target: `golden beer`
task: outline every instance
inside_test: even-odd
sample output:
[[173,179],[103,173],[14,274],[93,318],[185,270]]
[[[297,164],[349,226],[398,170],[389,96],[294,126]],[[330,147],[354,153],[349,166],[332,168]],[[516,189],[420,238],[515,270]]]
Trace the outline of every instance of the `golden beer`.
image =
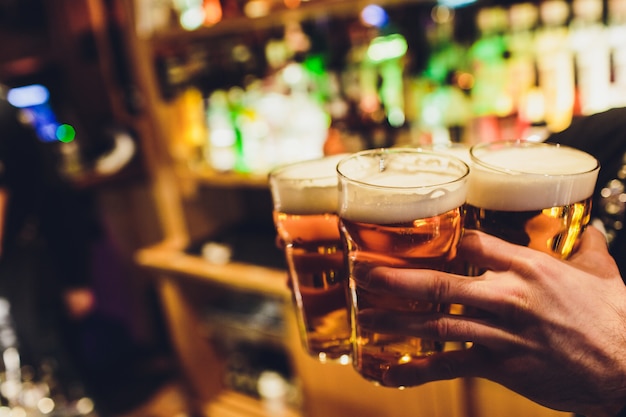
[[346,245],[349,266],[353,339],[353,365],[362,376],[375,383],[382,384],[385,371],[393,364],[405,363],[417,358],[442,351],[444,345],[438,341],[387,333],[371,332],[359,324],[359,313],[369,309],[393,310],[399,312],[435,312],[447,308],[440,305],[374,293],[358,286],[354,277],[374,266],[386,266],[414,268],[444,269],[455,256],[463,225],[463,206],[466,194],[467,165],[460,160],[448,155],[408,149],[380,149],[361,152],[341,161],[338,166],[339,178],[339,210],[341,231]]
[[274,204],[274,221],[280,245],[284,250],[288,268],[289,282],[295,303],[301,339],[308,353],[323,362],[334,361],[349,363],[351,333],[348,314],[347,281],[346,264],[338,226],[337,205],[337,178],[335,167],[341,156],[337,156],[292,164],[272,171],[269,178]]
[[575,248],[581,234],[590,220],[592,198],[599,170],[599,164],[594,157],[577,149],[555,144],[520,141],[509,141],[480,144],[473,146],[470,151],[471,163],[467,202],[466,227],[481,230],[499,237],[510,242],[530,247],[563,259],[567,258]]

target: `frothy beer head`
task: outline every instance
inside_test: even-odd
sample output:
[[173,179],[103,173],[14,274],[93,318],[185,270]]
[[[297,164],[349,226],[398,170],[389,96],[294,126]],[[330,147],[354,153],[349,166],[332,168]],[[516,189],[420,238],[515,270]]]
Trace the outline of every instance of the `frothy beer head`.
[[342,154],[295,163],[277,168],[269,174],[269,180],[275,211],[291,214],[313,214],[336,213],[338,204],[337,193],[337,177],[336,166],[339,160],[347,155]]
[[569,147],[556,144],[517,141],[476,144],[470,151],[472,161],[467,201],[470,205],[485,209],[507,211],[527,211],[567,205],[584,200],[593,194],[599,170],[598,161],[592,156],[582,151]]
[[341,161],[336,168],[339,174],[339,216],[352,221],[380,224],[392,224],[409,222],[438,215],[464,205],[466,194],[466,181],[469,170],[468,166],[458,158],[448,155],[411,149],[392,148],[364,151],[353,155]]

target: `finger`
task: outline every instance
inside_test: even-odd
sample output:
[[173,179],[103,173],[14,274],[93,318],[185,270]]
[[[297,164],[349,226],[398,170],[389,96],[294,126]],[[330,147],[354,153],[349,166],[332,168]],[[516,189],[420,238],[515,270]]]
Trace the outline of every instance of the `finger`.
[[[596,274],[601,274],[607,277],[611,277],[619,275],[619,270],[613,258],[608,251],[606,239],[603,233],[593,226],[588,226],[585,231],[581,236],[579,244],[576,250],[570,257],[570,262],[583,269]],[[598,265],[602,265],[602,268],[598,268]]]
[[457,293],[461,293],[460,287],[471,284],[477,278],[454,274],[441,271],[417,268],[413,269],[398,268],[381,266],[369,267],[361,265],[353,270],[352,277],[358,286],[376,294],[383,294],[412,299],[442,303],[458,303]]
[[504,240],[477,230],[466,230],[459,246],[458,255],[457,259],[463,260],[484,269],[503,271],[511,269],[513,261],[524,261],[527,257],[528,253],[534,253],[530,249],[510,243]]
[[482,376],[482,369],[486,369],[487,362],[485,352],[479,345],[465,350],[444,352],[433,355],[417,359],[407,363],[397,365],[393,365],[387,370],[383,376],[383,384],[387,386],[402,387],[411,387],[434,381],[454,379],[461,377],[478,377]]
[[434,313],[399,312],[395,311],[375,309],[367,309],[359,312],[357,316],[357,325],[361,328],[379,333],[403,335],[441,341],[470,342],[476,343],[493,348],[498,348],[508,344],[517,344],[517,336],[511,332],[499,326],[495,320],[482,318]]
[[367,289],[370,293],[383,294],[410,299],[430,302],[440,304],[459,304],[494,313],[500,313],[503,302],[503,286],[508,284],[503,280],[499,280],[497,274],[491,272],[487,281],[485,275],[477,277],[470,277],[448,273],[436,270],[395,268],[387,267],[376,267],[367,269],[360,268],[352,275],[358,286]]

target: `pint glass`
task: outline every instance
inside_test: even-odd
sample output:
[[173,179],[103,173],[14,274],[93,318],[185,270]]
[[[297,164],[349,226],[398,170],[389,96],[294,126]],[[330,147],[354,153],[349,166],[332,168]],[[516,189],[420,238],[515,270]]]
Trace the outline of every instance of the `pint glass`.
[[510,242],[534,248],[565,260],[575,248],[579,237],[590,220],[592,198],[599,170],[599,162],[592,156],[577,149],[557,144],[522,141],[488,142],[476,145],[470,149],[471,166],[467,200],[466,228],[481,230]]
[[351,350],[346,267],[338,225],[337,208],[337,180],[336,165],[342,155],[295,163],[277,168],[268,174],[274,207],[273,217],[278,237],[278,243],[284,251],[288,268],[289,282],[296,308],[299,330],[304,347],[309,354],[323,362],[349,363]]
[[416,358],[440,352],[444,346],[437,341],[388,333],[374,333],[360,326],[358,314],[369,309],[381,309],[402,312],[442,312],[445,306],[372,292],[357,285],[353,277],[375,266],[388,266],[406,268],[444,269],[455,256],[463,225],[463,205],[465,201],[469,168],[464,162],[450,155],[411,149],[392,148],[363,151],[343,159],[337,166],[339,177],[339,204],[340,226],[347,252],[350,277],[349,281],[353,338],[353,366],[363,377],[379,385],[383,385],[383,375],[390,365],[408,362]]

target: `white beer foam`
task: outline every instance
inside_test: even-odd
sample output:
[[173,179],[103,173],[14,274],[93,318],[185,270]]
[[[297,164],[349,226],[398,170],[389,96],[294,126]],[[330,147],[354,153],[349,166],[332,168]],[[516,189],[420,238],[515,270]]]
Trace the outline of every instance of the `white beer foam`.
[[508,211],[528,211],[571,204],[586,199],[593,194],[598,174],[597,161],[591,155],[573,148],[561,146],[526,147],[504,148],[488,155],[481,155],[481,159],[492,167],[507,168],[500,171],[492,170],[475,163],[471,164],[467,203],[474,206],[486,209]]
[[318,159],[301,162],[279,168],[270,173],[269,179],[274,203],[274,209],[281,212],[292,214],[313,214],[336,213],[338,204],[337,175],[336,164],[348,154],[340,154]]
[[[353,221],[382,224],[404,223],[435,216],[459,207],[464,204],[466,196],[466,179],[451,184],[458,176],[443,173],[439,174],[412,172],[414,173],[375,174],[370,177],[360,179],[361,183],[355,183],[342,181],[340,186],[342,189],[339,213],[342,218]],[[446,182],[447,183],[431,188],[426,186]],[[362,182],[366,182],[374,186],[368,186]]]

